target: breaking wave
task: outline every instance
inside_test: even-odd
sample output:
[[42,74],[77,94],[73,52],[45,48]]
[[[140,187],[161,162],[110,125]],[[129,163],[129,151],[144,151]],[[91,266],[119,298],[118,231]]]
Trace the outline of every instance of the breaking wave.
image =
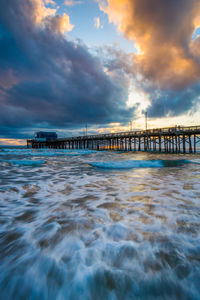
[[31,166],[38,166],[43,164],[46,162],[43,160],[38,161],[34,160],[10,160],[5,162],[10,163],[14,164],[12,165]]
[[91,165],[91,166],[100,168],[109,169],[124,169],[143,168],[153,168],[172,167],[176,167],[184,165],[184,164],[193,163],[195,164],[197,162],[193,162],[188,160],[129,160],[127,161],[111,161],[105,162],[107,161],[97,162],[93,162],[88,164]]
[[4,155],[8,156],[7,155],[13,156],[11,155],[25,155],[42,157],[46,157],[63,156],[79,156],[91,154],[95,153],[98,151],[84,149],[82,150],[78,150],[56,149],[49,150],[45,149],[37,149],[39,150],[33,149],[3,149],[3,151],[0,151],[0,155],[2,156]]

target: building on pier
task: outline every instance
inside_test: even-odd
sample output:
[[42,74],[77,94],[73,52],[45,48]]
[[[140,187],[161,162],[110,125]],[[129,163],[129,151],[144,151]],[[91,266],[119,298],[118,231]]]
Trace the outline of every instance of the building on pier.
[[50,132],[38,131],[40,132],[36,132],[34,136],[35,136],[35,140],[39,142],[42,141],[46,141],[55,140],[59,137],[57,137],[57,133],[55,132]]

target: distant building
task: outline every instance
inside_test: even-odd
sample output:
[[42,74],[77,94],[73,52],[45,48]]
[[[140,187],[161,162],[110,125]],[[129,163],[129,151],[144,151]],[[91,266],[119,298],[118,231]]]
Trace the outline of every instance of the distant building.
[[38,131],[40,132],[36,132],[35,135],[35,139],[39,141],[55,140],[57,139],[57,135],[56,132],[50,132]]

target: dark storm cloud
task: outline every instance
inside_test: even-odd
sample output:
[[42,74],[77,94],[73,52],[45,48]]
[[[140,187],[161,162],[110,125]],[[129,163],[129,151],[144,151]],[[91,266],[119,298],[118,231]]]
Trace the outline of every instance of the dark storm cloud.
[[[92,123],[91,124],[128,121],[132,117],[134,110],[126,108],[127,92],[127,82],[125,78],[121,78],[120,82],[106,74],[99,59],[89,53],[87,48],[79,42],[75,43],[66,39],[62,33],[64,24],[69,21],[65,15],[64,23],[62,17],[48,15],[48,11],[41,5],[41,0],[2,0],[0,14],[0,103],[1,107],[0,116],[1,136],[5,136],[9,128],[36,127],[43,124],[57,127],[62,127],[74,124]],[[41,23],[41,17],[47,15]]]
[[151,104],[147,109],[149,117],[156,118],[168,116],[168,117],[172,116],[172,117],[184,114],[185,113],[190,112],[191,116],[195,112],[199,110],[200,100],[200,85],[196,85],[178,92],[169,90],[167,91],[158,90],[150,93],[151,99]]

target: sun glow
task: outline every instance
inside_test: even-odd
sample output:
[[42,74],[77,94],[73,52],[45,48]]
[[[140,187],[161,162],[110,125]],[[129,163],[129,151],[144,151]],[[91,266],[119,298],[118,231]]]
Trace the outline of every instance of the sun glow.
[[1,138],[0,141],[0,145],[15,146],[25,146],[26,144],[26,140],[22,139],[13,139]]

